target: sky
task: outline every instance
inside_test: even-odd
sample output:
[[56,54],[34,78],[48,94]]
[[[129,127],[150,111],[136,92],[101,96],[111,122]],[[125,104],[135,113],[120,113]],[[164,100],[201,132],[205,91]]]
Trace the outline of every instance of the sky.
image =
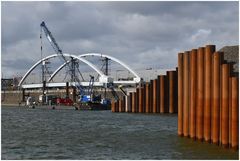
[[[137,70],[150,68],[157,69],[164,69],[175,68],[177,65],[177,53],[189,50],[210,44],[216,45],[217,50],[228,45],[239,45],[239,11],[238,2],[165,2],[161,1],[157,2],[67,2],[1,2],[1,48],[1,71],[4,78],[23,75],[29,68],[41,58],[40,53],[40,23],[44,20],[57,41],[63,52],[79,55],[80,54],[94,52],[105,54],[115,57],[126,63],[133,69]],[[54,52],[44,36],[43,45],[43,56],[54,54]]]

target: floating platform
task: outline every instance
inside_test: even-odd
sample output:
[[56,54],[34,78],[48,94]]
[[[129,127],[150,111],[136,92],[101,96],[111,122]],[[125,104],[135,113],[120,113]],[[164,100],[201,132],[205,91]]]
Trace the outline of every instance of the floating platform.
[[75,105],[75,109],[78,110],[109,110],[111,109],[111,105],[104,104],[98,103],[94,103],[90,102],[88,103],[82,103]]

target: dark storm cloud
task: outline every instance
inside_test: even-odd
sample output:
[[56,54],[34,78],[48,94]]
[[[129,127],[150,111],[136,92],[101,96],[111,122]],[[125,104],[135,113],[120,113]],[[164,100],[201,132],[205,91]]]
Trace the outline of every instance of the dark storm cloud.
[[[177,53],[211,43],[216,44],[218,48],[228,45],[233,45],[238,44],[238,17],[239,13],[238,8],[238,2],[2,2],[2,68],[2,72],[11,73],[17,71],[23,74],[30,66],[36,62],[40,57],[40,41],[39,37],[40,31],[40,23],[44,20],[64,52],[79,54],[90,52],[100,52],[114,56],[127,63],[135,69],[144,69],[149,67],[160,68],[175,68],[177,63]],[[54,53],[54,52],[44,36],[44,56]]]

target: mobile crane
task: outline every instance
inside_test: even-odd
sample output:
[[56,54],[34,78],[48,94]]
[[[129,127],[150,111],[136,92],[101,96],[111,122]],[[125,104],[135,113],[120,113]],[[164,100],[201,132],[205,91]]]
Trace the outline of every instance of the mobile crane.
[[[70,72],[71,70],[71,80],[72,82],[76,82],[77,84],[76,86],[81,94],[84,94],[84,90],[83,89],[80,85],[80,81],[78,77],[76,76],[75,71],[75,67],[76,63],[74,59],[72,57],[71,59],[72,65],[70,65],[70,62],[69,64],[67,59],[63,54],[63,53],[61,49],[57,43],[55,39],[50,31],[46,25],[44,21],[42,21],[41,25],[40,23],[41,31],[45,31],[44,32],[46,36],[46,37],[56,53],[56,54],[60,55],[62,59],[66,64],[69,70]],[[42,39],[42,34],[41,32],[40,38]],[[42,46],[41,49],[42,51]]]
[[[69,70],[72,72],[71,75],[72,82],[76,82],[77,83],[76,87],[78,88],[80,97],[80,107],[82,104],[89,104],[90,102],[90,105],[93,103],[94,107],[93,106],[87,106],[86,109],[93,109],[91,108],[98,109],[109,109],[109,104],[106,106],[100,106],[106,104],[100,104],[101,98],[100,96],[93,97],[93,91],[94,77],[90,75],[90,80],[88,88],[88,90],[84,90],[80,85],[80,81],[78,77],[76,76],[75,71],[75,65],[73,65],[75,62],[73,58],[70,60],[72,61],[72,65],[69,64],[68,61],[65,56],[64,56],[62,51],[57,43],[55,39],[47,27],[44,21],[40,24],[41,30],[41,31],[43,30],[47,38],[54,50],[55,50],[56,54],[60,55],[66,64]],[[41,32],[40,38],[42,39],[42,34]],[[79,107],[74,107],[77,109],[79,109]],[[41,49],[42,51],[42,47],[41,45]]]

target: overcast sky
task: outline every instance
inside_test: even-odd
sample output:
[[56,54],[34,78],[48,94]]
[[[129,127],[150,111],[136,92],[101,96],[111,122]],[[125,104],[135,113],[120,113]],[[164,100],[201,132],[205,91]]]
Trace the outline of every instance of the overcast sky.
[[[2,61],[2,73],[4,77],[11,77],[14,75],[23,75],[36,61],[40,59],[40,23],[44,20],[60,46],[64,52],[75,54],[81,54],[89,52],[98,52],[116,57],[123,61],[134,69],[145,69],[151,67],[155,69],[164,68],[175,68],[177,65],[177,53],[209,44],[213,44],[217,45],[217,50],[227,45],[235,45],[239,44],[238,35],[239,37],[239,13],[238,2],[2,2],[2,15],[1,19],[2,29]],[[55,54],[48,42],[44,42],[44,56]]]

